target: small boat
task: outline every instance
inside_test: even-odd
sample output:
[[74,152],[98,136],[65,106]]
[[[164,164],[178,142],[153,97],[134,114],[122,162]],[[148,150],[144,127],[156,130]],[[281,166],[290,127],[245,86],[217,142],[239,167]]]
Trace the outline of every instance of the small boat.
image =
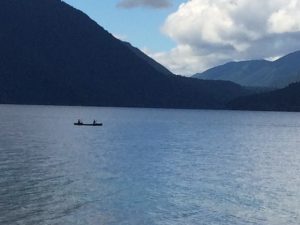
[[101,123],[93,123],[89,124],[81,123],[74,123],[75,126],[103,126],[103,124]]
[[77,120],[79,121],[73,124],[76,126],[103,126],[103,124],[101,123],[97,123],[94,119],[94,122],[90,124],[86,123],[88,124],[82,122],[81,120]]

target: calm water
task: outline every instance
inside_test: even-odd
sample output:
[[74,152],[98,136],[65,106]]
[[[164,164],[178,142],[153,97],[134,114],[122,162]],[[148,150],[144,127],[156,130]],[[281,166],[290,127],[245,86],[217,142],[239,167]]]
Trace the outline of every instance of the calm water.
[[[286,225],[300,225],[300,113],[279,113],[145,109],[26,106],[1,106],[0,108],[0,224],[11,225],[59,224],[79,225],[174,225],[214,224],[242,225],[247,224]],[[79,118],[87,122],[97,119],[104,123],[104,127],[76,127],[71,124]]]

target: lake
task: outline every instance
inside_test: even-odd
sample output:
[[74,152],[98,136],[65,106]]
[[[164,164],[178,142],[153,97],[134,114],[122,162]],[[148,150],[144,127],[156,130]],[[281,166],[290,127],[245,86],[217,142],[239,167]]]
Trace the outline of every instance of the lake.
[[[187,110],[74,107],[0,105],[0,224],[9,225],[63,225],[153,225],[211,225],[255,225],[300,225],[300,113]],[[104,127],[77,127],[72,124],[81,118],[85,122],[91,122],[95,119],[103,123]]]

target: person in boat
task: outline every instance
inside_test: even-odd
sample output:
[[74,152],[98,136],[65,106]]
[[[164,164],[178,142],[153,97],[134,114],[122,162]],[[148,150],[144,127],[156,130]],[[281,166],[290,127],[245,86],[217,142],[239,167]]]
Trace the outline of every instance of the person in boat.
[[93,122],[93,125],[97,125],[95,124],[97,123],[95,119]]
[[79,124],[82,124],[82,122],[79,118],[77,123]]

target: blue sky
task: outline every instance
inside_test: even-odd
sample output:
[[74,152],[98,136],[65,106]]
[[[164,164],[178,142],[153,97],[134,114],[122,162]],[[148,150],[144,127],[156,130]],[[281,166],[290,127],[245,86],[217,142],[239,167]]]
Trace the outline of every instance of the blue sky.
[[187,76],[230,61],[238,61],[256,59],[275,59],[284,55],[300,49],[300,0],[261,0],[257,1],[249,0],[63,0],[87,14],[111,33],[129,42],[140,49],[175,73]]
[[178,8],[179,4],[183,2],[182,0],[178,0],[172,1],[172,5],[169,7],[156,9],[144,7],[126,8],[117,7],[119,0],[63,0],[67,3],[89,15],[95,21],[111,33],[125,39],[137,47],[142,48],[148,48],[152,51],[166,51],[175,46],[175,42],[163,34],[162,35],[160,28],[163,24],[167,16]]

